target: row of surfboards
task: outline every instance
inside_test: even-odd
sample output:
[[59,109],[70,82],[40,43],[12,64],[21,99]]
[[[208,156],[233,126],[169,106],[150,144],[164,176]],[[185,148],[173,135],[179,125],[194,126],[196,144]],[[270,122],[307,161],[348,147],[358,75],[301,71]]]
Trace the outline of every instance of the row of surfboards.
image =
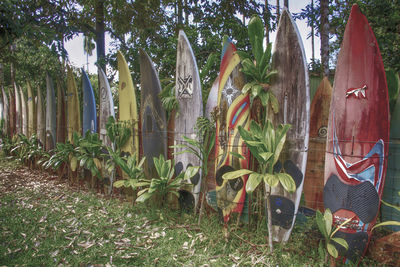
[[[279,72],[269,87],[279,101],[279,113],[272,118],[275,125],[283,123],[293,125],[288,132],[284,149],[275,171],[284,171],[292,176],[296,185],[295,193],[288,193],[279,185],[272,189],[271,199],[272,229],[274,241],[284,242],[288,240],[295,221],[304,185],[305,203],[317,209],[329,208],[333,214],[335,227],[347,219],[353,219],[338,231],[336,236],[345,238],[349,244],[347,252],[338,246],[344,258],[356,261],[364,254],[371,236],[371,230],[376,221],[385,180],[389,146],[389,129],[388,96],[384,69],[377,42],[367,20],[358,7],[354,4],[347,25],[337,63],[333,91],[327,79],[323,80],[313,99],[310,118],[310,97],[307,65],[302,42],[296,25],[288,11],[284,9],[280,18],[273,51],[272,66]],[[121,53],[117,53],[119,76],[119,120],[131,122],[132,136],[123,149],[124,154],[137,155],[141,154],[147,158],[144,168],[147,178],[156,176],[152,158],[161,155],[167,156],[167,133],[174,132],[174,144],[184,144],[183,136],[194,137],[196,119],[204,115],[210,117],[211,111],[217,108],[215,156],[212,162],[215,166],[210,178],[208,195],[213,192],[216,196],[216,205],[226,223],[234,211],[245,217],[248,212],[248,199],[245,192],[246,176],[229,181],[222,179],[224,173],[241,168],[249,168],[250,154],[239,135],[238,125],[248,129],[251,120],[249,95],[240,94],[245,81],[240,69],[240,60],[233,43],[228,39],[223,45],[219,75],[210,92],[205,112],[203,114],[200,78],[195,58],[185,33],[180,30],[178,39],[175,94],[179,104],[179,111],[170,130],[158,94],[161,90],[157,72],[150,58],[144,50],[140,50],[141,102],[140,115],[137,108],[135,90],[127,63]],[[72,70],[68,68],[67,76],[66,111],[62,106],[62,87],[57,85],[59,98],[56,106],[51,78],[47,76],[46,117],[42,114],[43,100],[38,93],[35,110],[32,92],[28,82],[28,112],[19,103],[24,103],[23,93],[19,94],[15,85],[15,99],[10,99],[10,106],[15,103],[17,113],[21,111],[22,132],[29,135],[35,132],[34,119],[30,114],[36,114],[37,135],[50,149],[59,140],[62,118],[66,114],[67,136],[70,141],[74,132],[97,131],[97,120],[95,98],[88,77],[82,69],[83,99],[83,122],[81,126],[79,99]],[[100,92],[99,135],[106,145],[111,145],[106,135],[105,124],[109,116],[115,116],[113,100],[107,79],[103,71],[99,69]],[[199,173],[189,181],[193,186],[181,192],[181,204],[194,207],[199,203],[201,178]],[[176,174],[200,163],[196,157],[186,153],[174,155]],[[8,106],[7,97],[3,89],[3,117],[12,120],[17,117]],[[391,151],[399,150],[399,129],[398,124],[392,128]],[[399,121],[400,107],[398,103],[392,120]],[[243,159],[232,157],[231,151],[241,154]],[[181,148],[175,148],[175,152],[181,152]]]

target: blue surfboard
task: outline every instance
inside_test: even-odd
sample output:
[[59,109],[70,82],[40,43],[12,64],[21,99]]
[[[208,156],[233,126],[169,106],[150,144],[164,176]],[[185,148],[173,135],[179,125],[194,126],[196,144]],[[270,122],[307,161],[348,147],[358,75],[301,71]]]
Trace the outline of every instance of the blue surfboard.
[[82,71],[83,105],[83,123],[82,127],[84,136],[88,130],[92,133],[98,132],[97,131],[97,127],[96,106],[95,99],[93,89],[91,85],[90,81],[86,73],[82,67]]

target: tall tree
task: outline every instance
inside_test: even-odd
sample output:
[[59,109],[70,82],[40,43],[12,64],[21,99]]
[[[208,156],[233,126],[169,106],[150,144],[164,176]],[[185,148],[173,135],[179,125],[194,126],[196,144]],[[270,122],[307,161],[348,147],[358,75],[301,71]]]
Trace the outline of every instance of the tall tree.
[[97,62],[98,66],[100,66],[106,74],[105,61],[105,33],[104,12],[104,0],[96,0],[95,5],[95,15],[96,23],[95,27],[96,37],[96,42]]
[[329,76],[329,22],[328,18],[329,10],[329,0],[320,0],[321,24],[320,30],[321,46],[321,57],[322,71],[324,76]]

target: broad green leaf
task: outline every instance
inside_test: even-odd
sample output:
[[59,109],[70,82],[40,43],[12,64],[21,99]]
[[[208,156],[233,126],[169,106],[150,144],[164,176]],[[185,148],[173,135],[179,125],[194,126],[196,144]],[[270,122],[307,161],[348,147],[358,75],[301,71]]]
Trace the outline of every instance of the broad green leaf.
[[256,78],[257,73],[257,69],[253,62],[249,59],[244,59],[242,62],[242,71],[247,73],[248,75],[249,73],[252,77]]
[[318,210],[316,212],[316,220],[318,227],[320,231],[323,235],[326,240],[327,238],[328,240],[329,236],[326,230],[325,221],[323,214]]
[[337,238],[333,237],[332,239],[331,237],[331,240],[337,243],[342,246],[343,246],[347,251],[349,247],[347,241],[345,239],[341,238]]
[[242,176],[247,175],[251,173],[253,173],[253,171],[245,169],[242,169],[234,171],[225,173],[222,177],[223,179],[228,180],[235,179]]
[[97,169],[100,170],[102,166],[102,165],[99,159],[97,158],[93,158],[93,160]]
[[262,130],[260,126],[257,122],[253,121],[251,121],[250,126],[250,131],[252,135],[257,136],[261,136],[262,134]]
[[253,141],[254,139],[251,133],[245,129],[241,126],[238,127],[238,128],[241,138],[245,141]]
[[161,172],[161,166],[162,168],[161,163],[159,159],[160,158],[154,157],[153,158],[153,162],[157,172],[159,175]]
[[158,182],[156,178],[153,178],[150,183],[150,184],[149,188],[148,193],[152,193],[156,191],[157,191],[157,186]]
[[269,92],[269,98],[271,105],[272,109],[276,115],[279,111],[279,103],[275,95],[271,92]]
[[149,186],[150,184],[150,182],[148,181],[140,181],[136,183],[136,187],[138,187]]
[[246,192],[249,193],[253,192],[260,183],[262,179],[262,175],[254,172],[250,174],[248,179],[246,183]]
[[284,145],[286,140],[286,134],[282,136],[278,142],[275,149],[274,154],[273,161],[273,165],[275,165],[278,160]]
[[149,199],[152,195],[151,193],[147,192],[145,193],[144,193],[137,198],[136,201],[137,202],[144,202]]
[[76,157],[72,157],[70,161],[70,166],[72,171],[76,171],[78,163],[78,162]]
[[247,83],[243,86],[242,90],[242,94],[244,94],[248,93],[248,92],[252,87],[254,84],[254,82],[250,82],[252,83]]
[[262,145],[263,143],[259,141],[249,141],[245,140],[245,143],[250,146],[254,146],[256,147]]
[[329,208],[325,210],[324,215],[325,228],[328,235],[330,235],[332,231],[332,229],[333,217],[331,212]]
[[338,256],[338,252],[335,246],[329,243],[328,242],[327,247],[328,253],[334,258],[336,259]]
[[372,230],[378,227],[383,226],[400,226],[400,222],[398,221],[384,221],[386,222],[379,223],[375,225],[372,229]]
[[252,88],[251,95],[254,97],[256,97],[260,95],[262,90],[262,86],[259,84],[255,84]]
[[264,29],[263,24],[261,20],[258,16],[253,16],[250,20],[248,26],[248,33],[250,41],[251,47],[252,45],[252,50],[255,57],[258,62],[260,61],[263,49],[262,46],[263,41],[264,37]]
[[[263,55],[263,40],[264,36],[262,33],[262,36],[255,35],[255,42],[253,47],[252,48],[252,49],[256,62],[257,69],[261,69],[259,67],[261,60],[261,59]],[[261,71],[257,72],[260,73],[260,72]]]
[[141,160],[137,166],[139,168],[141,168],[143,165],[146,159],[145,155]]
[[285,173],[279,173],[275,175],[278,177],[278,178],[281,184],[286,191],[290,193],[294,193],[296,190],[296,185],[293,179],[289,174]]
[[[260,61],[259,69],[263,72],[261,74],[263,77],[266,73],[267,69],[269,69],[270,65],[271,57],[270,59],[272,47],[272,43],[268,43]],[[264,82],[265,82],[265,80],[261,81]]]
[[266,173],[263,178],[264,178],[264,182],[270,186],[271,187],[275,187],[277,186],[279,182],[279,178],[275,175],[274,174]]
[[184,174],[184,179],[187,180],[191,178],[199,172],[200,168],[200,166],[189,166],[186,170]]
[[114,182],[113,186],[117,188],[119,188],[125,185],[125,180],[117,180],[119,181]]
[[259,96],[263,106],[266,107],[268,104],[269,98],[271,97],[269,97],[271,93],[270,93],[263,91],[257,96]]
[[236,152],[231,151],[228,153],[235,157],[240,159],[244,159],[246,158],[242,155]]
[[269,159],[273,154],[274,153],[268,152],[263,152],[259,154],[263,159],[266,163]]

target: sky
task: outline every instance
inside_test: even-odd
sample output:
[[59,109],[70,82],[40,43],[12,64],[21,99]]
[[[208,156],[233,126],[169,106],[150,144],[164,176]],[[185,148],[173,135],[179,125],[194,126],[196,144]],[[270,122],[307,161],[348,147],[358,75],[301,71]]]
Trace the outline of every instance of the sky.
[[[83,43],[83,38],[82,33],[71,40],[65,43],[65,47],[68,53],[70,62],[73,66],[80,68],[84,66],[86,71],[86,55],[84,54]],[[311,39],[307,39],[307,36],[311,30],[307,25],[305,20],[296,20],[296,24],[300,33],[304,47],[307,60],[308,64],[310,61],[312,52],[311,51]],[[301,12],[301,10],[305,8],[305,6],[311,2],[310,0],[289,0],[289,11],[292,13],[296,13]],[[89,56],[89,73],[97,73],[97,68],[94,64],[96,61],[96,50],[94,50],[92,56]],[[316,59],[320,59],[320,42],[319,37],[315,37],[315,55]],[[111,37],[106,33],[105,40],[106,44],[105,46],[107,55],[110,51]],[[271,42],[274,42],[275,36],[275,32],[270,33],[270,38]],[[267,1],[272,5],[276,5],[276,1],[272,0]],[[283,7],[283,0],[280,1],[280,6]]]

